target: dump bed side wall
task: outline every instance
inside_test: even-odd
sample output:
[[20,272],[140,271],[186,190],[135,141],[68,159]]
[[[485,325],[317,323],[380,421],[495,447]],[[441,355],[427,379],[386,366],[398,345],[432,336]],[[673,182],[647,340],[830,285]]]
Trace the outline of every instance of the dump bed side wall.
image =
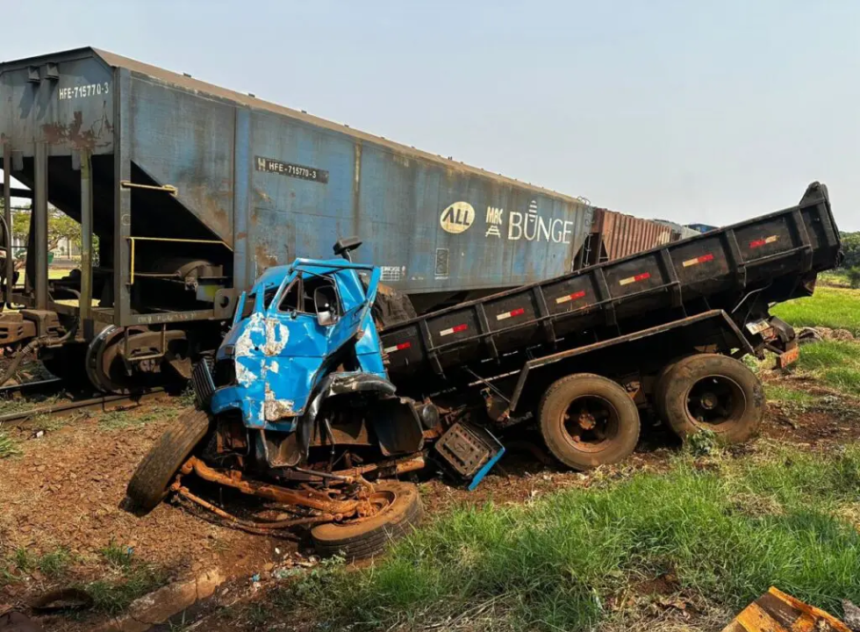
[[[421,317],[382,332],[383,348],[388,351],[392,378],[408,378],[425,372],[442,373],[446,368],[500,357],[503,353],[554,340],[598,325],[624,321],[634,324],[654,310],[678,307],[699,297],[708,297],[711,308],[731,310],[738,295],[757,288],[766,293],[770,287],[795,286],[805,272],[834,268],[839,259],[839,237],[825,193],[803,205],[623,259]],[[772,299],[786,300],[784,295]]]

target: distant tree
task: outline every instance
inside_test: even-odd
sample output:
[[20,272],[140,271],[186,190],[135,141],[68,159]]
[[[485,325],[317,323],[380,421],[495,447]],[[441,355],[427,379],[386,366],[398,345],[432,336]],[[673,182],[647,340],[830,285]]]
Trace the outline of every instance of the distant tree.
[[855,232],[851,233],[841,233],[843,249],[845,257],[842,267],[846,269],[860,268],[860,232]]
[[[62,239],[67,239],[79,247],[81,243],[81,229],[80,224],[60,211],[56,210],[50,210],[48,218],[48,251],[54,250]],[[14,237],[26,243],[30,229],[31,212],[18,210],[13,213],[12,232]]]

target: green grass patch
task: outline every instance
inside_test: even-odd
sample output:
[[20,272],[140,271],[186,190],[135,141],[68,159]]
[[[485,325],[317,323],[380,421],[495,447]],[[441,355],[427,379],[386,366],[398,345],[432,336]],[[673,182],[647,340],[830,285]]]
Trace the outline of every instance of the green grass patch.
[[846,394],[853,396],[860,396],[860,342],[822,341],[802,347],[798,364],[799,369],[811,372],[825,384]]
[[818,400],[815,396],[802,390],[794,389],[783,384],[765,384],[765,390],[767,401],[796,408],[805,408],[814,404]]
[[794,452],[780,453],[764,463],[717,460],[718,471],[697,469],[690,459],[680,459],[667,474],[644,474],[619,483],[607,483],[596,488],[560,492],[527,506],[487,506],[475,509],[459,509],[411,535],[372,568],[349,573],[337,568],[320,570],[272,597],[275,605],[289,611],[298,605],[322,614],[333,628],[352,622],[354,630],[439,623],[492,607],[498,630],[588,630],[610,622],[615,615],[606,607],[610,598],[627,590],[632,583],[670,572],[677,576],[681,590],[698,594],[723,607],[739,609],[774,585],[810,603],[839,614],[841,599],[860,601],[860,533],[836,512],[843,502],[855,501],[860,484],[860,448],[827,458]]
[[113,615],[118,614],[127,609],[133,601],[165,585],[168,579],[167,571],[133,558],[133,552],[130,548],[121,546],[111,542],[108,546],[100,550],[101,555],[111,568],[111,575],[82,587],[93,597],[95,610]]
[[178,415],[180,408],[169,406],[155,406],[144,412],[139,412],[135,409],[129,410],[116,410],[105,413],[99,420],[99,424],[101,428],[111,430],[119,430],[142,426],[155,421],[173,419]]
[[17,549],[11,561],[6,566],[8,577],[23,574],[30,574],[37,571],[50,580],[58,580],[66,577],[74,560],[70,551],[63,547],[59,547],[42,555],[34,553],[23,548]]
[[856,336],[860,336],[860,291],[840,288],[818,287],[812,297],[796,299],[776,306],[770,311],[795,327],[825,327],[833,329],[846,329],[850,331]]
[[0,459],[12,457],[21,454],[21,451],[19,447],[18,442],[5,431],[0,430]]
[[851,288],[851,283],[847,270],[834,270],[829,272],[819,273],[817,281],[818,286],[845,288]]

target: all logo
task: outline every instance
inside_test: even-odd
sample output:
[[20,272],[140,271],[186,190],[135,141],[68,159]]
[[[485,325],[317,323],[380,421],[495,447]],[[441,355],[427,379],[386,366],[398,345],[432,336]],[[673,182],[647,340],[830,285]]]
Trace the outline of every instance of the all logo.
[[[484,237],[489,238],[506,239],[510,241],[528,241],[570,244],[573,235],[574,221],[560,218],[545,218],[540,215],[538,199],[531,199],[526,212],[508,211],[500,207],[488,206],[486,212]],[[475,211],[472,205],[466,202],[458,201],[445,208],[440,215],[440,225],[446,232],[454,234],[462,233],[471,227],[475,219]]]
[[458,234],[464,232],[471,226],[475,218],[475,211],[471,204],[460,201],[452,204],[443,210],[440,216],[440,225],[447,233]]

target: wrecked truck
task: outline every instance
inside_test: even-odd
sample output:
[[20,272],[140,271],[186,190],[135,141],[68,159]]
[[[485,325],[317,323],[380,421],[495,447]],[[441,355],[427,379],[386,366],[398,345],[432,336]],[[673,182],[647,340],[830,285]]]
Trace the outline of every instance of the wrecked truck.
[[[357,238],[338,241],[334,260],[297,259],[292,265],[271,268],[239,300],[232,327],[213,358],[195,365],[192,378],[199,405],[174,424],[139,466],[127,488],[138,507],[151,510],[170,491],[241,528],[264,533],[306,524],[319,551],[356,557],[374,554],[421,516],[421,505],[414,487],[394,479],[432,463],[474,488],[504,453],[505,436],[511,426],[532,426],[558,461],[580,471],[621,461],[637,447],[642,413],[658,417],[683,439],[706,428],[729,442],[743,442],[756,433],[766,404],[760,381],[740,359],[772,352],[783,368],[798,359],[798,346],[794,329],[768,312],[772,304],[813,294],[817,273],[839,265],[842,250],[825,185],[812,183],[797,206],[625,258],[397,322],[384,322],[377,310],[380,268],[351,261],[350,253],[361,245]],[[238,516],[191,490],[190,482],[201,480],[266,500],[279,511],[252,518]]]

